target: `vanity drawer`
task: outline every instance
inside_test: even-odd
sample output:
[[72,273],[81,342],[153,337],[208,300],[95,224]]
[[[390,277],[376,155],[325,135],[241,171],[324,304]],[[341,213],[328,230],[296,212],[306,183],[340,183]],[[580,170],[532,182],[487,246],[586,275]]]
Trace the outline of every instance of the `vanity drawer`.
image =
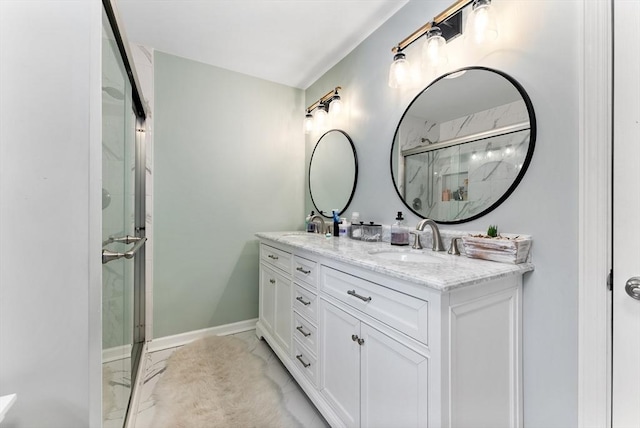
[[315,289],[317,285],[317,262],[303,258],[298,256],[294,256],[293,274],[295,279],[302,281],[310,285]]
[[317,355],[317,328],[310,322],[294,311],[293,334],[294,338],[305,345],[314,355]]
[[270,246],[261,243],[260,248],[260,255],[262,260],[267,263],[284,271],[290,275],[291,273],[291,268],[292,254]]
[[293,301],[293,309],[304,316],[309,320],[313,322],[317,322],[317,298],[316,294],[306,289],[298,284],[295,284],[295,287]]
[[320,275],[320,288],[327,294],[408,335],[428,345],[428,302],[393,290],[384,286],[361,279],[337,270],[323,266]]
[[304,346],[300,344],[296,338],[293,342],[293,356],[295,364],[312,383],[315,386],[317,386],[318,368],[317,358],[312,355]]

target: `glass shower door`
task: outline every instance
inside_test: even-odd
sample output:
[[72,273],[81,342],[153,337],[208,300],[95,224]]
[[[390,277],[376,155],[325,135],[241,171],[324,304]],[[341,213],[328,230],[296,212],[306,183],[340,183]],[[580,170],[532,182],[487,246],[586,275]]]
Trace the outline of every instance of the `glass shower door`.
[[144,238],[139,238],[136,229],[136,190],[140,188],[136,180],[139,157],[135,155],[139,149],[136,140],[137,119],[132,106],[132,92],[130,83],[108,19],[103,12],[102,119],[102,211],[103,269],[102,299],[103,387],[103,427],[122,427],[125,422],[140,352],[140,320],[139,285],[136,280],[136,266],[133,259],[145,254],[136,252],[144,243]]

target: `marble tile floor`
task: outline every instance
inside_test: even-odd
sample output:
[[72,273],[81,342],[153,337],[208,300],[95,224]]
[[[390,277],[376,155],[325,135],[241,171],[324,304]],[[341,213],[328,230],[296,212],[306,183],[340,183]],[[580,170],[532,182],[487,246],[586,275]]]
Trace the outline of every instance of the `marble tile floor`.
[[[234,336],[247,342],[250,351],[261,358],[266,362],[266,373],[280,388],[283,399],[283,403],[287,410],[306,428],[322,428],[330,426],[321,415],[270,348],[266,342],[256,337],[255,330],[235,334]],[[134,428],[152,428],[155,406],[153,391],[165,368],[167,359],[178,347],[146,354],[146,368],[145,379],[141,390]]]
[[129,399],[131,379],[130,366],[131,368],[131,359],[127,357],[122,359],[110,361],[103,364],[103,428],[118,428],[122,427]]

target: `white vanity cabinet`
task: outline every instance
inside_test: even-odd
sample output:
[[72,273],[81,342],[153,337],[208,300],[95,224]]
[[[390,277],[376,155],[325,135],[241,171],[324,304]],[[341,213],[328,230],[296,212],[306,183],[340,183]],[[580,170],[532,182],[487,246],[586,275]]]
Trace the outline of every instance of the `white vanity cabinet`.
[[316,261],[296,255],[294,259],[294,296],[291,304],[293,312],[293,318],[292,333],[294,340],[293,344],[294,348],[293,356],[297,366],[314,388],[317,387],[319,369],[318,356],[318,334],[317,321],[318,301],[316,285],[318,265]]
[[336,411],[347,426],[380,427],[428,427],[427,411],[428,359],[394,339],[321,298],[320,306],[321,356],[321,393]]
[[265,328],[285,351],[289,353],[291,345],[291,325],[292,321],[291,302],[293,288],[291,274],[292,254],[274,247],[262,244],[260,248],[261,261],[260,266],[259,295],[259,320]]
[[[374,262],[370,255],[378,248],[342,238],[298,237],[289,241],[275,234],[262,234],[260,273],[260,317],[256,328],[257,334],[265,339],[329,423],[335,427],[493,427],[522,427],[521,306],[522,274],[533,269],[532,264],[519,267],[440,254],[443,262],[435,267]],[[416,279],[408,278],[404,268],[420,272]]]
[[[398,426],[407,427],[428,427],[428,351],[425,345],[409,340],[387,326],[397,326],[399,331],[427,341],[428,314],[428,302],[398,292],[329,267],[323,266],[321,272],[320,318],[319,322],[321,358],[321,393],[340,416],[347,426],[380,427]],[[413,349],[406,345],[412,342]]]

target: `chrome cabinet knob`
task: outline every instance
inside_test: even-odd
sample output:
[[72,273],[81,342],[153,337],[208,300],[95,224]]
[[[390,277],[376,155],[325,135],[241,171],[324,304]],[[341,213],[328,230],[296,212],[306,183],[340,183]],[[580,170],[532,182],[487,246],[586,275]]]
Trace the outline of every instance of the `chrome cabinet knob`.
[[637,300],[640,300],[640,277],[631,277],[626,283],[625,290],[628,295],[633,298]]

